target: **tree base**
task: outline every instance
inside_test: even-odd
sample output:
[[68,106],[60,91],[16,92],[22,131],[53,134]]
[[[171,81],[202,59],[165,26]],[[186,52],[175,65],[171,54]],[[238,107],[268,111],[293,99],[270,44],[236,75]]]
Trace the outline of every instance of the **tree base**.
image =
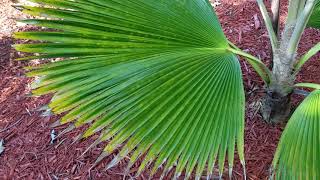
[[271,124],[282,123],[287,121],[290,115],[291,111],[291,94],[285,94],[281,93],[276,90],[269,89],[271,90],[268,90],[265,96],[262,101],[261,113],[263,117],[264,121]]

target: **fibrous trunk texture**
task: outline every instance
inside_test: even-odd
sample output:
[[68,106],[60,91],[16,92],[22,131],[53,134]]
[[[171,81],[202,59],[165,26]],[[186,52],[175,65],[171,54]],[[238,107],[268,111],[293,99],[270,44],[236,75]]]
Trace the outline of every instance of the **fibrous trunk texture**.
[[267,90],[267,92],[263,98],[261,111],[263,118],[267,123],[271,123],[272,124],[285,122],[288,118],[290,114],[291,110],[291,93],[285,94],[281,93],[278,88],[274,88],[270,87]]

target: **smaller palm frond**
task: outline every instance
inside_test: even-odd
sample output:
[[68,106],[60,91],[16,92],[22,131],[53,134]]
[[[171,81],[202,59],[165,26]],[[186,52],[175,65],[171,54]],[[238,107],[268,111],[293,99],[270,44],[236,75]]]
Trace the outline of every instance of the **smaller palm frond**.
[[282,136],[275,155],[272,166],[274,171],[272,176],[278,179],[320,179],[320,107],[320,90],[316,90],[309,95],[296,110],[289,121],[285,130]]

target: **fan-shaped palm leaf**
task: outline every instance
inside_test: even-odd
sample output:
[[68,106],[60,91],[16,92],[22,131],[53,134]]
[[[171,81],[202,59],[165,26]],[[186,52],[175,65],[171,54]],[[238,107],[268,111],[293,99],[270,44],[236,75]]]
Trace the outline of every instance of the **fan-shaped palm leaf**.
[[276,179],[320,179],[320,133],[320,90],[315,90],[317,91],[312,92],[297,109],[290,119],[284,132],[281,138],[276,154],[274,158],[273,167],[275,169],[275,173]]
[[34,94],[39,95],[51,93],[55,94],[49,106],[54,113],[68,112],[62,119],[62,123],[75,122],[76,127],[91,122],[90,128],[83,135],[87,137],[101,130],[102,135],[98,142],[112,138],[101,157],[110,154],[122,144],[122,149],[118,155],[107,167],[110,168],[132,151],[129,167],[143,154],[147,154],[139,169],[138,174],[151,162],[155,161],[151,176],[162,165],[166,172],[176,164],[176,175],[180,175],[185,168],[188,175],[195,169],[198,178],[206,168],[208,176],[212,175],[214,165],[218,160],[219,170],[222,175],[226,154],[231,171],[233,163],[235,143],[242,163],[244,164],[243,149],[244,117],[244,96],[240,66],[234,54],[227,50],[228,44],[216,16],[207,0],[186,1],[166,0],[129,0],[125,1],[113,0],[32,0],[45,6],[33,7],[23,6],[19,7],[25,12],[37,16],[47,17],[51,19],[37,19],[23,20],[27,23],[54,29],[57,31],[39,32],[16,32],[15,37],[19,38],[44,41],[38,44],[25,44],[15,45],[16,49],[20,51],[41,54],[27,59],[63,57],[63,61],[49,63],[36,67],[29,67],[30,71],[27,75],[40,77],[40,81],[35,84]]

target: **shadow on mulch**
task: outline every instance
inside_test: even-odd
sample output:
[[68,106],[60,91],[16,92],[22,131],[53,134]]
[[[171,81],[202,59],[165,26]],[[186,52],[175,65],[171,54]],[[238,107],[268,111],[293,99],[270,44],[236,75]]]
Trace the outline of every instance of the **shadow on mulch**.
[[[99,135],[95,135],[87,140],[73,143],[74,139],[80,134],[83,128],[74,130],[60,137],[54,144],[50,144],[50,124],[58,120],[59,116],[44,117],[36,110],[49,102],[51,96],[35,97],[29,97],[30,89],[28,85],[33,80],[25,77],[23,67],[29,63],[12,60],[21,55],[10,47],[15,41],[10,38],[2,38],[0,43],[0,138],[5,140],[5,152],[0,155],[0,179],[97,179],[122,179],[128,158],[115,167],[107,171],[103,170],[107,163],[113,158],[114,154],[109,156],[97,167],[90,169],[106,144],[103,143],[88,151],[84,156],[80,156]],[[223,0],[221,5],[216,9],[227,37],[243,49],[259,57],[268,64],[270,58],[268,38],[257,5],[253,2],[243,2],[237,5],[233,5]],[[247,106],[245,136],[245,150],[247,175],[249,179],[267,179],[269,169],[283,126],[271,126],[264,123],[253,105],[261,97],[261,93],[247,93]],[[262,81],[245,61],[241,61],[243,71],[246,91],[251,92],[258,87],[262,88]],[[311,60],[302,71],[303,76],[297,76],[298,81],[319,82],[320,74],[316,74],[320,65],[320,61]],[[313,30],[307,30],[302,40],[300,54],[307,51],[312,45],[320,41],[319,31]],[[234,170],[234,179],[242,179],[242,167],[236,158]],[[144,172],[138,179],[144,179],[148,178],[148,173]],[[55,128],[55,132],[60,132],[67,126]],[[133,177],[139,162],[132,169],[131,173]],[[257,27],[255,16],[262,25]],[[167,179],[172,176],[172,172],[170,172]],[[154,179],[159,179],[159,174]],[[319,59],[319,55],[313,59]]]

